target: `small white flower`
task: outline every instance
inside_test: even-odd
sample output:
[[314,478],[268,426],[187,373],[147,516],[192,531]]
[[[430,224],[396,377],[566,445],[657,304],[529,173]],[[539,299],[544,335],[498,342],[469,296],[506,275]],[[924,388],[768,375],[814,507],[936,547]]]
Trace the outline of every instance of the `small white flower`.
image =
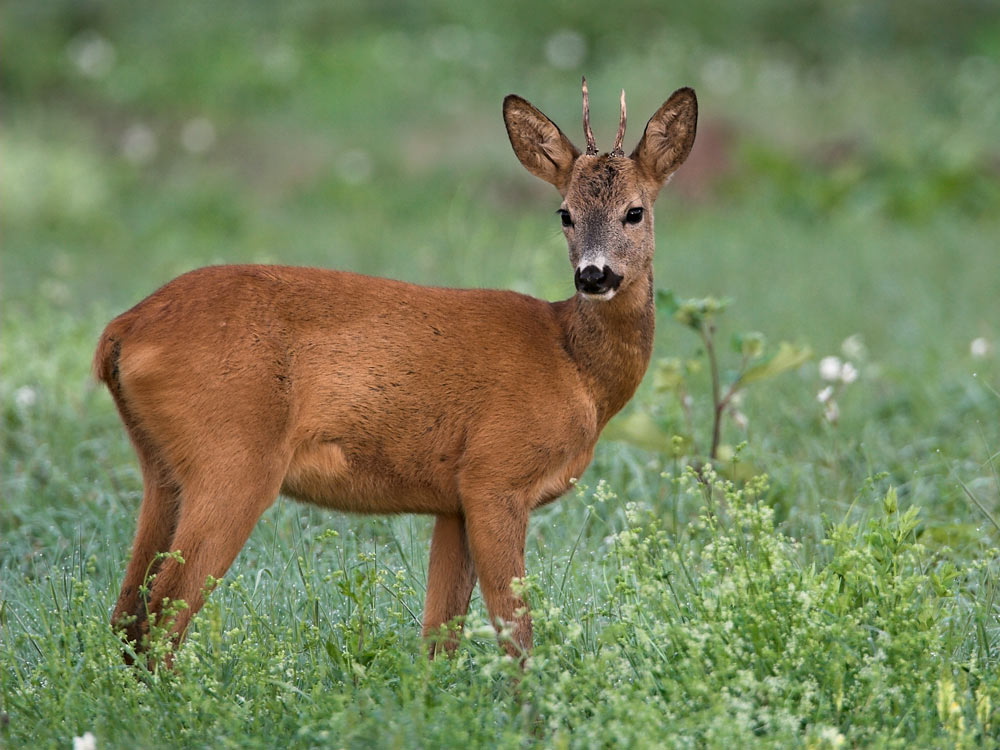
[[831,398],[833,394],[833,386],[828,386],[819,391],[816,398],[821,403],[826,404]]
[[32,407],[37,401],[37,393],[35,389],[30,386],[22,386],[15,391],[14,396],[15,403],[19,408],[24,409]]
[[82,736],[73,738],[73,750],[96,750],[96,739],[93,733],[87,732]]
[[819,730],[819,738],[826,746],[836,750],[843,746],[845,742],[844,736],[834,727],[826,726]]
[[733,409],[731,413],[734,421],[741,429],[746,430],[748,427],[748,420],[746,416],[743,412],[738,409]]
[[851,383],[857,380],[859,372],[856,366],[852,363],[848,361],[842,361],[839,357],[831,355],[820,360],[819,367],[819,373],[822,379],[831,382],[841,382],[845,384]]
[[973,357],[978,358],[983,358],[990,352],[990,344],[984,337],[978,337],[971,342],[970,347],[970,352]]
[[841,374],[842,366],[841,360],[835,356],[828,356],[821,359],[819,363],[819,372],[822,379],[828,381],[835,381],[839,379]]

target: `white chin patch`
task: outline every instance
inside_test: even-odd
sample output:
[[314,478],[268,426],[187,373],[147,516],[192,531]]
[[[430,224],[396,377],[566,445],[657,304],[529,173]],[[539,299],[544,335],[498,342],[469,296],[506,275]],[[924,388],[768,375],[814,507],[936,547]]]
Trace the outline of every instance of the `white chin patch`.
[[579,294],[585,298],[590,300],[601,301],[609,301],[615,296],[618,290],[616,289],[612,289],[600,294],[593,294],[580,291]]

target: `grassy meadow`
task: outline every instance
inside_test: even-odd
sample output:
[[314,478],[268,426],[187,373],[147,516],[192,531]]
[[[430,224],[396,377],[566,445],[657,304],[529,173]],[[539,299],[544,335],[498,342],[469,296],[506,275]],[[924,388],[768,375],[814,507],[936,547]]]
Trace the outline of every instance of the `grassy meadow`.
[[[0,352],[0,748],[67,748],[90,733],[97,748],[418,747],[963,748],[1000,746],[1000,87],[1000,8],[996,3],[723,1],[671,7],[642,0],[496,4],[317,2],[128,3],[123,0],[14,0],[0,25],[0,219],[3,229]],[[676,87],[693,85],[700,101],[699,142],[657,204],[657,287],[689,302],[676,311],[662,293],[653,366],[634,400],[609,426],[578,488],[531,519],[526,591],[534,614],[536,647],[523,673],[499,650],[477,591],[457,657],[427,661],[418,638],[432,519],[334,515],[279,498],[195,622],[171,672],[126,667],[108,621],[129,551],[142,488],[137,465],[108,394],[89,379],[92,352],[103,324],[177,274],[213,262],[274,262],[335,267],[433,285],[510,288],[552,300],[573,294],[555,191],[523,170],[509,147],[499,105],[507,92],[527,97],[581,144],[579,76],[587,74],[597,145],[607,150],[617,125],[619,88],[627,89],[630,149],[648,117]],[[713,318],[713,342],[724,385],[742,374],[746,387],[727,406],[715,468],[705,468],[714,404],[705,342],[684,323],[703,321],[716,299],[729,301]]]

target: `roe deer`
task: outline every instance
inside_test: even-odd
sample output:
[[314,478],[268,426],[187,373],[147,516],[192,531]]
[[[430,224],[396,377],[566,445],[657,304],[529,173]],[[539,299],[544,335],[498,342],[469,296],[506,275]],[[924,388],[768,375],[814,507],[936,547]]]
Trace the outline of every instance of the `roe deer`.
[[[653,204],[662,185],[687,156],[695,138],[698,105],[692,89],[680,88],[655,112],[631,156],[624,155],[625,101],[622,91],[620,126],[612,152],[599,154],[590,129],[586,82],[583,87],[586,152],[581,154],[554,123],[524,99],[511,94],[503,102],[503,114],[513,151],[528,171],[555,186],[563,198],[559,211],[578,293],[554,304],[510,291],[431,288],[344,272],[296,267],[246,265],[209,267],[181,275],[108,324],[95,351],[94,372],[109,389],[141,464],[144,491],[133,548],[112,620],[141,650],[151,615],[161,616],[165,599],[188,603],[167,623],[175,645],[202,604],[208,576],[221,579],[278,493],[350,513],[434,513],[423,629],[431,652],[454,649],[477,577],[491,622],[510,626],[509,654],[523,656],[532,644],[532,624],[524,602],[511,588],[512,579],[523,576],[526,528],[530,511],[561,496],[588,465],[601,429],[631,398],[648,366],[654,333]],[[180,549],[184,562],[157,553]],[[147,593],[142,587],[148,572],[156,574]]]

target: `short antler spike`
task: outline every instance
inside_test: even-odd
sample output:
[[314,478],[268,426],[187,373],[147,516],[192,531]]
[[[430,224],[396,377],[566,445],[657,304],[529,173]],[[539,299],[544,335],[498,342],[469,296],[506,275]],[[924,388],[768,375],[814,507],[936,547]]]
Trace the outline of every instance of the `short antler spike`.
[[590,126],[589,115],[589,97],[586,79],[584,76],[582,82],[583,110],[583,122],[587,144],[586,155],[597,155],[598,153],[595,139]]
[[624,157],[623,142],[626,126],[626,111],[625,92],[622,88],[620,103],[620,122],[613,150],[611,152],[611,156]]

